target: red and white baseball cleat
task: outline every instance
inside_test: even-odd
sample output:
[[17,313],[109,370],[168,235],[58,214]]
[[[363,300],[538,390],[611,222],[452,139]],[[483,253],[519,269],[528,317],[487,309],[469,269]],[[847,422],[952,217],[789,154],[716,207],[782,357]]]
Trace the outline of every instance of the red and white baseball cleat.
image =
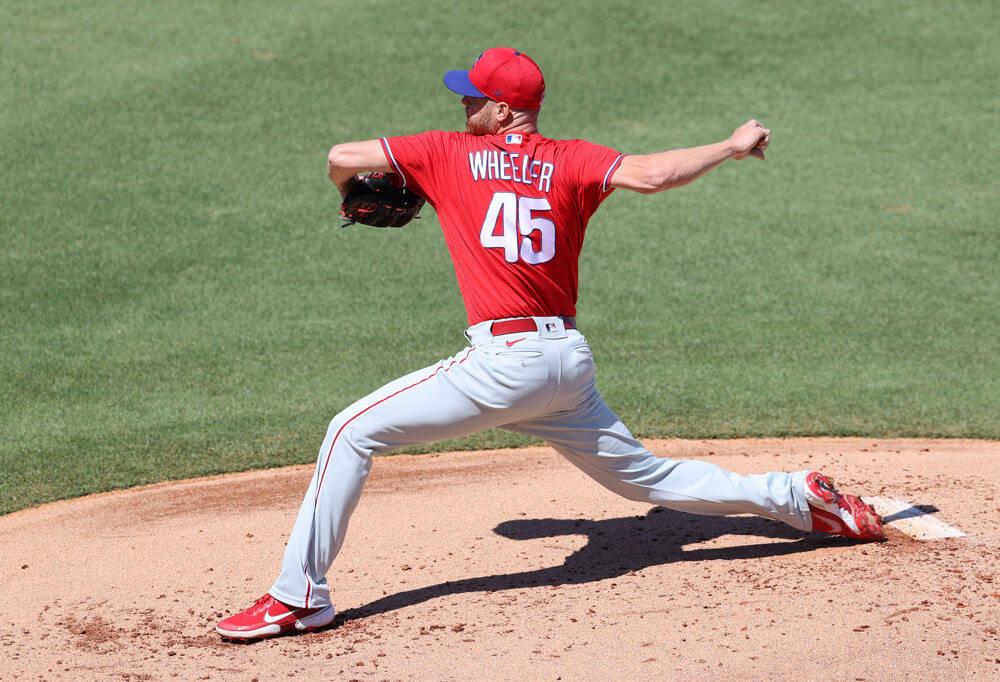
[[807,474],[805,488],[813,522],[813,530],[840,535],[851,538],[863,540],[885,540],[881,517],[872,508],[857,496],[840,494],[835,488],[832,480],[817,472]]
[[215,630],[224,637],[235,639],[256,639],[269,637],[291,631],[307,631],[321,628],[333,622],[336,613],[333,606],[318,608],[300,608],[287,605],[275,599],[269,594],[265,594],[249,608],[218,623]]

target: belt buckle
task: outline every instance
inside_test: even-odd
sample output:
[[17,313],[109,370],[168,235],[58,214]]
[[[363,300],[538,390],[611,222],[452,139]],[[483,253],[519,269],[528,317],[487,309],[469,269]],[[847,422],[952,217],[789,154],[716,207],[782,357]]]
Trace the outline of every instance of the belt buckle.
[[539,338],[544,339],[560,339],[568,337],[564,322],[561,317],[539,317],[535,319],[538,329]]

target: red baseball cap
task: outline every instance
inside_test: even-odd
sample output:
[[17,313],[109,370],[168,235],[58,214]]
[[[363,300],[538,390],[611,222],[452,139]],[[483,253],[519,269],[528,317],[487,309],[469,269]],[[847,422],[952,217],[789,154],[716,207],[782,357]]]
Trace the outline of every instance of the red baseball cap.
[[474,97],[485,97],[495,101],[502,101],[514,108],[532,110],[540,108],[544,100],[545,86],[541,71],[535,62],[525,54],[511,48],[495,47],[484,51],[475,62],[471,70],[449,70],[444,77],[444,83],[449,89],[458,94]]

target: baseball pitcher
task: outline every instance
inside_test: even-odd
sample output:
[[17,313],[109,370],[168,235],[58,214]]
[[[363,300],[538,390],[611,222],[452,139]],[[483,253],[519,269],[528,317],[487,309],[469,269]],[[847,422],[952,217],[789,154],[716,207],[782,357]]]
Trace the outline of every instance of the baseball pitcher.
[[784,522],[802,531],[815,530],[866,540],[884,539],[880,518],[858,497],[840,494],[825,475],[808,471],[737,475],[708,462],[657,458],[636,441],[597,391],[591,348],[575,322],[579,258],[589,218],[616,188],[651,194],[688,184],[728,159],[764,158],[771,132],[756,119],[739,126],[727,140],[703,146],[634,156],[582,140],[555,140],[538,133],[537,120],[546,92],[541,70],[530,57],[513,49],[496,47],[482,53],[471,69],[446,72],[444,85],[461,96],[467,121],[463,132],[438,131],[335,145],[328,154],[328,174],[345,199],[341,210],[348,221],[395,227],[409,220],[425,199],[437,212],[468,315],[467,346],[451,357],[393,381],[338,413],[328,427],[311,481],[289,539],[280,573],[270,590],[247,610],[221,621],[215,629],[226,638],[252,639],[327,626],[336,614],[325,575],[341,547],[375,455],[421,443],[453,438],[498,426],[540,438],[601,485],[629,499],[696,514],[755,514]]

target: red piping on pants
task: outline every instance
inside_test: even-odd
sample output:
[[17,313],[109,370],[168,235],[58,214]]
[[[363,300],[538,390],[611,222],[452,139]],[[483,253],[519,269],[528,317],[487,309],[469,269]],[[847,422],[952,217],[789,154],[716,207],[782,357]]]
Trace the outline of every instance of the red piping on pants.
[[[318,500],[321,486],[337,439],[346,426],[355,419],[381,403],[436,376],[440,372],[446,372],[456,364],[460,364],[468,358],[474,348],[470,348],[464,357],[459,360],[454,360],[446,367],[440,367],[430,375],[385,397],[362,410],[343,423],[335,435],[327,454],[323,469],[318,483],[314,500],[314,508]],[[308,578],[308,562],[303,567],[307,583],[307,588],[304,605],[307,609],[311,590],[311,585]]]

